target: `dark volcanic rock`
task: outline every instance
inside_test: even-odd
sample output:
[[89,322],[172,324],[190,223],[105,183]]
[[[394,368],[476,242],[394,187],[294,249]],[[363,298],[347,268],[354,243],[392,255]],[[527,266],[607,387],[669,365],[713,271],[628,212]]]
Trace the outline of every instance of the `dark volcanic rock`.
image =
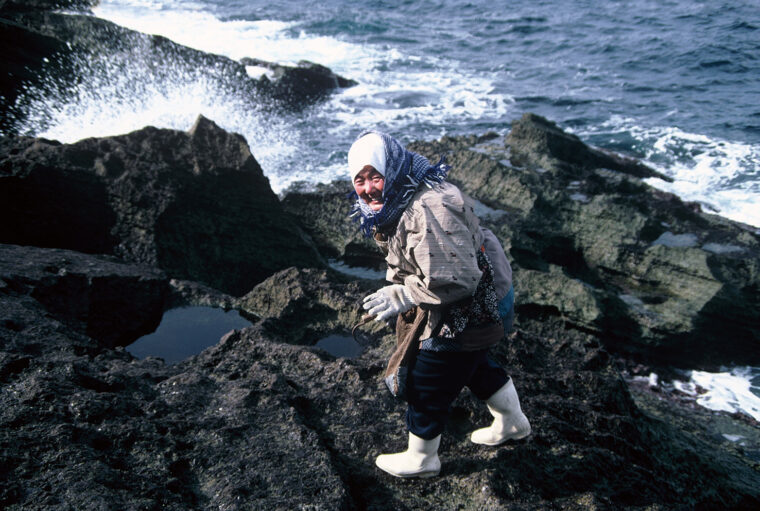
[[[33,299],[53,318],[75,331],[93,338],[105,347],[123,346],[152,331],[159,325],[169,291],[169,280],[162,272],[148,267],[125,264],[113,257],[93,256],[71,251],[9,245],[0,245],[0,290],[4,303]],[[4,327],[14,331],[24,331],[35,328],[35,323],[29,319],[5,317]]]
[[15,12],[38,11],[62,9],[85,10],[98,4],[100,0],[3,0],[0,4],[0,13],[5,15]]
[[0,132],[8,132],[23,115],[22,107],[15,103],[23,87],[34,87],[45,90],[44,77],[47,70],[56,69],[60,74],[70,67],[71,51],[64,41],[47,36],[10,21],[0,18],[0,46],[4,49],[0,55],[0,86]]
[[[320,338],[338,330],[347,330],[347,326],[358,324],[364,312],[358,305],[360,301],[349,301],[346,297],[362,297],[375,291],[370,282],[347,277],[327,270],[319,270],[290,268],[274,275],[257,286],[249,293],[238,300],[237,305],[243,314],[256,319],[267,318],[264,327],[267,333],[271,338],[292,344],[314,344]],[[374,323],[365,327],[365,330],[375,331],[380,327]]]
[[126,135],[99,139],[87,139],[68,146],[40,139],[20,138],[0,138],[0,223],[0,242],[65,248],[92,253],[112,253],[125,259],[162,268],[175,278],[197,280],[229,293],[240,295],[276,271],[292,265],[307,266],[320,264],[314,248],[285,213],[242,136],[226,132],[202,116],[188,133],[149,127]]
[[[291,402],[295,392],[277,370],[248,363],[246,375],[227,374],[222,381],[202,363],[168,367],[155,358],[138,361],[122,350],[108,350],[109,339],[97,341],[83,334],[82,322],[105,324],[108,318],[81,314],[89,301],[99,315],[131,317],[133,326],[163,310],[163,303],[155,304],[152,278],[159,278],[165,296],[167,280],[157,272],[122,264],[110,259],[60,250],[5,246],[2,261],[10,260],[0,278],[0,378],[0,505],[5,509],[122,509],[149,508],[182,510],[258,506],[267,509],[287,509],[316,502],[320,509],[339,509],[346,500],[346,491],[316,433],[301,424]],[[112,321],[112,335],[120,332],[124,322]],[[68,305],[50,302],[56,297],[77,302]],[[224,354],[230,343],[224,341],[215,349]],[[145,280],[142,288],[132,281],[133,277]]]
[[347,181],[336,181],[330,184],[318,184],[314,190],[299,190],[295,186],[287,191],[282,199],[283,208],[297,219],[308,233],[323,255],[330,258],[342,258],[348,265],[380,268],[385,269],[384,257],[374,241],[360,235],[357,223],[348,217],[352,204],[347,198],[347,194],[353,190],[351,183]]
[[236,307],[238,300],[234,297],[212,288],[197,282],[177,279],[172,279],[170,282],[171,292],[167,304],[167,309],[195,306],[214,307],[229,310]]
[[271,70],[273,75],[272,80],[265,76],[261,78],[260,83],[269,96],[293,109],[300,109],[309,104],[326,98],[334,89],[351,87],[358,84],[354,81],[336,74],[327,67],[308,61],[300,61],[297,66],[286,66],[252,58],[243,58],[240,62],[246,66],[254,66],[261,67]]
[[482,404],[466,392],[454,404],[450,423],[442,443],[443,477],[432,481],[403,481],[383,475],[372,465],[376,454],[404,448],[403,405],[391,398],[379,380],[395,339],[371,323],[364,332],[365,351],[359,359],[339,360],[262,341],[271,337],[301,344],[304,331],[323,332],[328,318],[335,321],[329,328],[343,330],[358,319],[357,303],[366,292],[366,283],[338,281],[325,272],[288,270],[265,281],[245,297],[246,307],[265,317],[259,325],[228,337],[225,348],[209,349],[198,358],[218,376],[244,374],[252,358],[256,367],[276,367],[294,394],[290,399],[304,424],[317,433],[350,496],[349,507],[360,509],[416,508],[455,509],[463,507],[493,509],[515,506],[531,509],[625,508],[652,505],[666,509],[697,506],[749,508],[758,502],[760,474],[739,459],[716,451],[639,412],[605,351],[592,336],[566,329],[561,321],[551,320],[542,324],[527,320],[517,333],[494,350],[495,357],[508,367],[520,390],[524,407],[535,425],[531,440],[493,450],[470,444],[468,434],[475,427],[491,420]]
[[[366,351],[357,359],[336,359],[315,348],[278,342],[273,337],[304,342],[303,332],[323,329],[326,309],[333,309],[333,329],[349,329],[369,283],[348,282],[327,272],[290,270],[263,283],[245,298],[249,308],[271,315],[252,327],[227,334],[217,345],[180,364],[168,367],[156,359],[135,360],[123,351],[109,350],[46,316],[43,306],[27,295],[0,309],[0,335],[9,340],[0,347],[0,503],[6,509],[309,509],[752,509],[760,504],[760,474],[740,461],[639,412],[605,352],[591,336],[565,328],[560,321],[526,322],[493,353],[510,370],[535,431],[529,439],[494,449],[469,443],[468,432],[490,420],[485,407],[466,392],[455,402],[440,452],[443,466],[440,478],[418,482],[391,478],[374,467],[375,455],[404,448],[403,406],[385,391],[380,377],[394,337],[374,326],[362,332]],[[13,319],[20,308],[38,319],[34,327],[18,325]],[[285,282],[282,294],[271,297],[279,282]],[[0,298],[13,297],[3,287]]]
[[472,196],[498,211],[484,222],[497,233],[515,264],[518,311],[532,317],[559,316],[575,327],[598,333],[614,351],[667,364],[714,366],[724,363],[760,364],[760,239],[754,229],[701,211],[698,205],[684,203],[673,195],[653,189],[638,178],[656,174],[634,160],[602,154],[591,148],[579,147],[575,137],[558,133],[555,125],[530,114],[515,122],[506,142],[494,136],[449,138],[436,142],[415,144],[413,148],[431,158],[445,153],[453,167],[450,177]]
[[511,161],[514,166],[530,166],[536,168],[552,169],[562,173],[567,177],[580,170],[579,178],[585,177],[582,171],[587,171],[600,168],[615,170],[641,178],[656,177],[670,181],[671,179],[635,160],[587,146],[577,136],[563,132],[555,123],[534,114],[528,113],[518,122],[514,123],[507,140],[508,145],[512,150]]
[[[113,252],[118,240],[110,233],[117,221],[116,214],[110,206],[106,182],[93,171],[82,172],[79,164],[87,165],[93,163],[91,155],[75,151],[67,151],[67,147],[55,142],[41,139],[0,137],[0,203],[3,219],[0,223],[0,242],[65,248],[92,253],[106,253]],[[65,151],[70,164],[61,164],[60,155]]]

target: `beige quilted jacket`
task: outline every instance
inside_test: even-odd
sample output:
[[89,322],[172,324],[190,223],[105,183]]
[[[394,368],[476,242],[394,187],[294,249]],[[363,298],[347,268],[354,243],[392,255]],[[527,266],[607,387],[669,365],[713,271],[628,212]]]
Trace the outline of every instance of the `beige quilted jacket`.
[[402,215],[395,233],[385,241],[376,237],[376,241],[385,254],[388,266],[386,278],[390,282],[405,285],[416,302],[431,312],[419,339],[429,338],[440,321],[447,305],[471,296],[475,291],[482,274],[478,267],[476,253],[483,243],[483,236],[471,200],[452,184],[445,182],[432,188],[423,185],[413,198]]

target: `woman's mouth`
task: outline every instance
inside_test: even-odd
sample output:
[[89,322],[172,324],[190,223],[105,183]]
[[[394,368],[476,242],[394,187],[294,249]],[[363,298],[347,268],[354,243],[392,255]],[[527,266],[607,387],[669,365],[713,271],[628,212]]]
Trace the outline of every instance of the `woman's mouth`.
[[365,197],[365,201],[375,212],[382,208],[383,204],[382,195],[378,196],[369,196]]

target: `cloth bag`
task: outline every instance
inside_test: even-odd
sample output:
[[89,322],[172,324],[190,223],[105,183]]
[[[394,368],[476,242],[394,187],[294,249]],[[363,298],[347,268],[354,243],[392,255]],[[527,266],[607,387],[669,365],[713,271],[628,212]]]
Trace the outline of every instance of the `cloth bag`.
[[427,322],[428,312],[417,306],[404,313],[398,315],[396,323],[396,331],[397,343],[395,349],[390,358],[384,376],[384,380],[389,390],[394,397],[407,401],[407,377],[410,366],[416,357],[419,349],[419,338],[424,327]]

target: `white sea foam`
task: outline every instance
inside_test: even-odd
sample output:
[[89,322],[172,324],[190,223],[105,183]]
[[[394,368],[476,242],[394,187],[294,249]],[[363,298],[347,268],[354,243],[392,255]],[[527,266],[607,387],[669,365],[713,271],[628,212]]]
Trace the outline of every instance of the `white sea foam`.
[[[701,371],[691,371],[690,383],[679,382],[678,389],[696,396],[698,404],[709,409],[731,412],[742,412],[760,421],[760,386],[757,382],[760,377],[760,368],[754,367],[737,367],[716,373]],[[697,392],[699,388],[704,389],[704,393]]]
[[234,94],[225,92],[217,77],[210,73],[185,67],[172,68],[172,63],[164,64],[172,78],[170,82],[153,74],[150,63],[126,55],[109,55],[107,59],[83,56],[77,63],[79,74],[90,78],[79,83],[75,89],[53,93],[31,100],[27,107],[27,117],[19,127],[22,133],[71,143],[87,137],[119,135],[148,126],[152,126],[187,131],[199,114],[212,119],[224,129],[244,135],[261,167],[276,167],[295,155],[299,142],[298,133],[291,130],[284,119],[263,115],[256,106]]
[[330,267],[342,273],[352,276],[367,279],[384,280],[386,276],[385,272],[373,269],[373,268],[350,266],[338,260],[332,259],[328,261]]
[[711,410],[733,413],[742,413],[760,421],[760,367],[743,366],[722,369],[715,373],[704,371],[681,371],[687,380],[659,381],[658,375],[651,373],[649,377],[641,376],[634,376],[631,381],[641,383],[646,383],[651,387],[659,386],[666,391],[676,391],[688,399],[692,399],[699,405]]
[[644,180],[650,185],[675,194],[685,200],[702,203],[707,211],[716,212],[725,217],[755,226],[760,228],[760,146],[712,138],[699,134],[689,133],[675,127],[641,128],[634,119],[615,116],[601,126],[585,134],[611,134],[630,133],[646,151],[645,158],[646,163],[673,179],[672,184],[656,178]]
[[[649,183],[687,199],[713,205],[720,215],[760,227],[760,178],[760,148],[751,145],[731,142],[688,133],[676,128],[665,128],[651,131],[648,135],[657,137],[647,158],[652,161],[665,158],[669,155],[676,155],[676,160],[666,166],[657,164],[661,171],[674,179],[674,183],[665,183],[660,180],[649,179]],[[746,179],[751,176],[757,179]]]
[[335,96],[327,110],[328,114],[350,126],[359,127],[381,124],[403,127],[412,120],[436,119],[436,124],[441,122],[440,114],[452,119],[463,117],[476,118],[487,115],[493,117],[503,116],[513,100],[493,92],[493,79],[486,77],[465,75],[458,71],[458,64],[431,57],[407,55],[392,47],[354,44],[337,38],[310,34],[300,31],[296,23],[270,20],[245,21],[241,20],[223,21],[202,10],[186,8],[186,3],[170,2],[171,8],[160,2],[148,2],[148,7],[135,0],[106,0],[93,10],[97,16],[141,32],[161,35],[186,46],[239,60],[244,57],[252,57],[284,64],[294,64],[304,59],[330,67],[333,71],[361,82],[363,86],[355,87]]
[[[269,115],[261,120],[258,109],[240,108],[240,102],[231,94],[220,93],[198,70],[196,83],[184,72],[159,85],[138,62],[123,61],[125,81],[110,71],[100,78],[90,72],[83,75],[104,89],[83,85],[88,90],[73,97],[30,99],[34,93],[22,98],[35,113],[38,124],[29,119],[22,128],[27,134],[49,136],[68,142],[81,138],[129,131],[149,124],[159,127],[187,129],[199,112],[221,125],[245,135],[276,192],[295,181],[326,182],[343,173],[345,149],[359,132],[367,127],[376,127],[398,135],[409,134],[414,138],[437,138],[462,125],[505,126],[515,102],[511,96],[495,91],[504,74],[468,71],[461,63],[429,55],[412,55],[384,44],[357,44],[341,38],[308,33],[293,21],[221,19],[214,14],[212,4],[182,0],[103,0],[93,10],[96,16],[141,32],[161,35],[186,46],[232,58],[253,57],[286,64],[307,60],[326,65],[339,74],[360,81],[360,85],[333,95],[329,101],[294,119]],[[591,134],[628,132],[647,150],[647,162],[674,179],[673,184],[652,178],[648,183],[692,201],[703,202],[728,217],[760,227],[760,183],[759,174],[760,148],[751,145],[712,139],[671,127],[639,128],[634,120],[616,117]],[[262,71],[251,67],[247,70],[252,76]],[[119,83],[122,88],[117,92],[112,84]]]
[[328,66],[343,60],[351,55],[356,56],[356,47],[331,38],[302,35],[295,37],[289,34],[289,29],[296,27],[295,23],[272,20],[221,20],[205,10],[203,5],[184,2],[144,2],[133,0],[105,0],[92,10],[96,16],[136,31],[163,36],[179,44],[206,52],[223,55],[236,60],[246,57],[253,57],[285,64],[293,64],[304,59],[312,59]]
[[272,80],[274,73],[271,69],[261,66],[245,66],[247,74],[253,78],[258,79],[264,76],[268,76],[266,77]]

